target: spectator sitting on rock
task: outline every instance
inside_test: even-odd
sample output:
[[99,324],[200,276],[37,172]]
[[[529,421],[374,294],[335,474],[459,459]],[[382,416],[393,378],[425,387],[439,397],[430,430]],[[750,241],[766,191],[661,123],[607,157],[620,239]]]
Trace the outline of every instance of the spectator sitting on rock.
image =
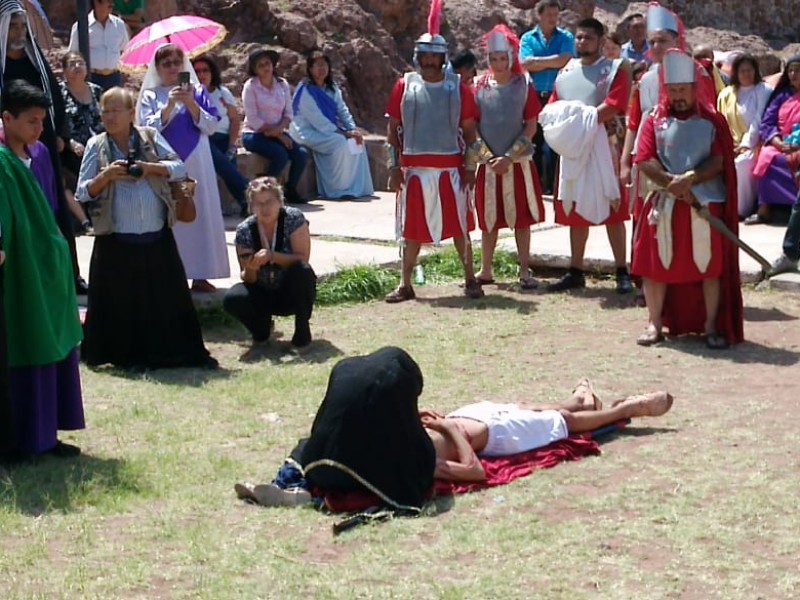
[[295,329],[291,344],[297,348],[311,344],[310,319],[316,294],[316,276],[308,263],[310,255],[310,237],[308,223],[301,211],[294,207],[285,207],[283,193],[278,181],[273,176],[251,180],[247,193],[251,215],[236,228],[235,242],[242,282],[235,285],[226,293],[223,304],[226,311],[242,322],[252,335],[254,343],[266,342],[271,334],[272,315],[295,315]]
[[243,132],[243,144],[246,149],[267,159],[269,163],[266,176],[279,177],[287,163],[291,161],[288,179],[285,186],[286,200],[290,203],[301,203],[306,201],[296,190],[308,159],[307,151],[293,140],[287,130],[293,118],[292,95],[288,82],[274,73],[279,59],[278,52],[259,48],[248,56],[248,71],[249,78],[244,85],[242,94],[245,116]]
[[217,129],[209,138],[215,171],[221,178],[240,207],[241,217],[247,217],[247,205],[245,193],[249,180],[241,175],[236,167],[235,160],[239,133],[241,128],[241,119],[238,112],[235,98],[226,86],[222,85],[220,69],[216,63],[210,56],[205,55],[193,60],[193,66],[197,77],[220,116],[220,120]]
[[362,133],[358,128],[344,100],[340,89],[332,80],[330,58],[318,49],[308,54],[306,67],[307,77],[297,88],[293,101],[294,119],[290,127],[291,136],[312,151],[315,161],[318,194],[325,198],[340,199],[356,198],[373,195],[374,189]]

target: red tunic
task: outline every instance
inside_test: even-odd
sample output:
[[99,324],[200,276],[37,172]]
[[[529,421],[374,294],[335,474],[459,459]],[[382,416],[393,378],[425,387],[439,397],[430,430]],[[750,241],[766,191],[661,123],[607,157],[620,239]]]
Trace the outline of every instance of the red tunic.
[[[580,227],[589,227],[597,225],[609,225],[623,222],[630,219],[627,190],[620,183],[620,204],[617,210],[611,209],[610,215],[602,223],[593,223],[585,219],[573,208],[569,215],[564,212],[562,203],[558,196],[558,189],[554,189],[555,222],[561,225]],[[612,83],[607,96],[602,103],[615,108],[621,114],[625,114],[630,94],[630,85],[627,76],[622,71],[618,71]],[[622,148],[612,146],[611,151],[615,161],[615,168],[617,176],[619,176],[619,158]],[[548,103],[552,103],[558,100],[557,84]]]
[[[516,209],[515,223],[508,223],[503,204],[503,176],[494,174],[486,164],[480,164],[477,170],[475,195],[478,224],[482,232],[489,231],[485,220],[486,200],[486,176],[495,176],[496,184],[496,192],[494,200],[496,208],[496,220],[493,231],[503,228],[510,228],[514,229],[529,227],[535,223],[544,221],[545,213],[539,177],[532,159],[524,162],[515,162],[512,166],[513,174],[514,197]],[[541,111],[541,106],[537,94],[530,88],[530,92],[527,97],[522,116],[523,121],[535,120]],[[524,171],[528,172],[533,183],[534,201],[538,209],[538,221],[533,215],[528,204],[529,200],[526,190]]]
[[[731,345],[743,341],[743,312],[738,247],[724,239],[712,229],[712,257],[709,271],[718,262],[721,288],[719,309],[716,326]],[[704,333],[705,309],[702,288],[702,277],[690,283],[669,283],[664,306],[663,322],[673,336],[688,333]],[[737,191],[733,144],[729,128],[724,118],[716,113],[701,114],[715,125],[716,134],[712,153],[723,157],[726,202],[713,205],[712,213],[720,216],[731,231],[738,233]],[[645,221],[649,206],[645,205],[636,233],[632,273],[659,281],[657,270],[649,271],[645,265],[654,263],[652,252],[657,253],[654,260],[658,262],[657,249],[653,241],[653,228]],[[673,214],[673,269],[678,269],[679,255],[687,251],[680,246],[690,247],[689,243],[679,244],[677,240],[690,240],[690,232],[686,229],[688,222],[688,205],[679,201]],[[656,157],[656,146],[652,114],[646,118],[640,138],[636,163]],[[692,262],[685,275],[695,266]],[[715,244],[715,235],[720,241]]]
[[[442,169],[439,179],[439,197],[442,213],[442,225],[441,240],[462,236],[474,229],[474,217],[471,211],[467,211],[467,229],[463,232],[459,218],[458,197],[463,192],[454,189],[450,177],[445,169],[457,168],[463,178],[463,153],[449,155],[401,155],[401,165],[404,169],[405,209],[400,227],[402,238],[423,243],[430,243],[434,241],[427,222],[422,187],[418,178],[409,174],[407,168],[422,167]],[[467,85],[460,83],[461,104],[460,109],[460,120],[461,124],[470,119],[477,120],[478,112],[473,93]],[[402,121],[401,105],[404,92],[404,81],[401,77],[396,83],[387,102],[386,113],[389,117]]]

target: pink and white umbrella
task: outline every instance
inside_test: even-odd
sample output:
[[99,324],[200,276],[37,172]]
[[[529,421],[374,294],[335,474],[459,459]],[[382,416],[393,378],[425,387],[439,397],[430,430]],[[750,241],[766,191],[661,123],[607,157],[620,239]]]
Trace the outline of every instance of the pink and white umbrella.
[[223,41],[228,32],[223,25],[202,17],[187,15],[177,15],[157,22],[145,28],[129,41],[124,50],[119,63],[120,70],[129,73],[140,72],[146,69],[159,46],[168,43],[174,44],[182,49],[190,59],[209,51]]

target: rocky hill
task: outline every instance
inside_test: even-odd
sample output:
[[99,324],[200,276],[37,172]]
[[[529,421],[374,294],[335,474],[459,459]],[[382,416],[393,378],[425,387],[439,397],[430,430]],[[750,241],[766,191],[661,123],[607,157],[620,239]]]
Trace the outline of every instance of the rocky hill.
[[[304,76],[303,53],[318,46],[331,55],[334,71],[359,124],[375,131],[382,130],[384,105],[395,79],[409,67],[414,39],[425,30],[429,0],[161,0],[148,2],[149,19],[156,19],[179,13],[206,16],[225,24],[231,34],[218,52],[226,83],[236,94],[241,89],[247,52],[259,45],[271,46],[282,53],[278,71],[294,84]],[[689,43],[709,43],[718,50],[746,49],[758,55],[769,73],[778,68],[780,56],[798,52],[800,35],[793,2],[782,0],[732,0],[716,1],[662,0],[662,4],[680,13],[685,21]],[[506,23],[520,34],[535,24],[534,0],[446,0],[441,32],[454,48],[477,48],[482,34],[498,23]],[[594,15],[612,29],[629,13],[646,11],[645,2],[562,0],[562,25],[571,27],[582,17]],[[57,32],[66,33],[75,18],[75,4],[56,0],[41,0]]]

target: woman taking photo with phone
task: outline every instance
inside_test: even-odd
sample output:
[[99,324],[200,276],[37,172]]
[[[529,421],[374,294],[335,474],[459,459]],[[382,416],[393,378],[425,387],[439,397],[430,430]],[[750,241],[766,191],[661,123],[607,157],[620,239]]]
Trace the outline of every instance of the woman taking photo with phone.
[[208,138],[217,128],[219,117],[182,50],[173,44],[165,44],[156,51],[143,81],[136,112],[138,124],[152,127],[161,132],[185,164],[189,176],[197,181],[194,199],[198,217],[191,223],[177,223],[173,230],[187,277],[193,280],[192,291],[212,292],[217,289],[207,280],[228,277],[230,272],[218,188]]

